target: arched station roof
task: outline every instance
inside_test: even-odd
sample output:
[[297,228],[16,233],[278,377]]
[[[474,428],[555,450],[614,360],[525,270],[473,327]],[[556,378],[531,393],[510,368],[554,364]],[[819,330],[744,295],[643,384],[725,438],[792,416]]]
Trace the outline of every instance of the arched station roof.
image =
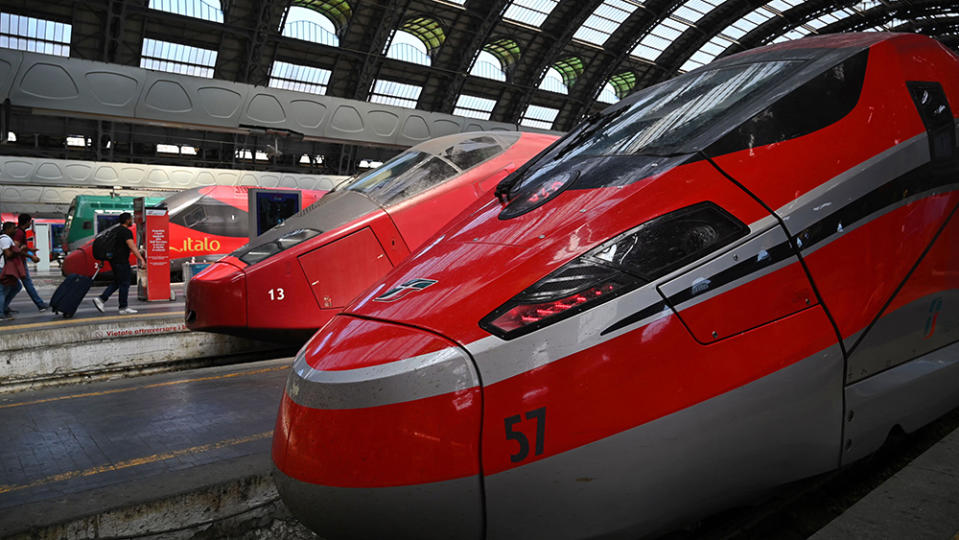
[[[778,41],[835,32],[892,30],[932,35],[951,48],[959,47],[959,5],[953,0],[321,0],[60,0],[56,1],[0,0],[0,11],[6,18],[30,18],[47,22],[33,50],[130,65],[161,69],[168,67],[230,81],[295,88],[350,99],[387,101],[428,111],[448,113],[468,109],[471,115],[492,120],[568,130],[584,116],[634,92],[724,55]],[[407,56],[388,53],[399,34],[418,50]],[[24,37],[0,33],[1,47]],[[164,61],[163,54],[180,56]]]

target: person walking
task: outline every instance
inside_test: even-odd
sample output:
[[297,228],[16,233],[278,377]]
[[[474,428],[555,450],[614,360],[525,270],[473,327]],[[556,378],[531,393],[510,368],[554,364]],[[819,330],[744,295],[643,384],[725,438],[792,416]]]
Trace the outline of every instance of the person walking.
[[46,311],[49,307],[43,300],[37,292],[31,279],[26,261],[28,259],[32,260],[34,263],[39,262],[39,257],[30,249],[27,239],[27,230],[32,226],[33,220],[31,214],[21,213],[18,217],[18,224],[13,234],[12,238],[14,242],[20,250],[20,256],[23,260],[24,274],[20,281],[30,297],[40,312]]
[[119,217],[120,226],[115,237],[115,245],[110,263],[113,273],[113,282],[97,297],[93,298],[93,303],[99,312],[104,312],[104,304],[115,291],[119,290],[119,314],[134,314],[138,311],[128,307],[128,295],[131,279],[131,267],[129,263],[129,255],[133,253],[141,267],[146,267],[146,262],[134,243],[132,231],[133,220],[130,213],[124,212]]
[[[20,265],[20,252],[12,238],[17,225],[13,222],[4,222],[0,228],[0,302],[2,302],[2,319],[15,319],[13,313],[9,306],[12,300],[21,289],[21,283],[17,272],[13,272],[13,265]],[[9,261],[11,268],[5,268]]]

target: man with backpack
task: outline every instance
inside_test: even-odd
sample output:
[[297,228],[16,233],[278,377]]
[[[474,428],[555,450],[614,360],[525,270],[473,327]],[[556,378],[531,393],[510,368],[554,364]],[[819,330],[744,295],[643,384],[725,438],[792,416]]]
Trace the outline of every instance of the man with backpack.
[[[113,271],[113,282],[97,297],[93,298],[93,303],[100,312],[104,312],[104,304],[115,291],[119,290],[119,314],[134,314],[138,311],[128,307],[128,295],[131,279],[131,267],[129,263],[129,257],[132,252],[142,267],[146,267],[146,262],[136,246],[130,229],[134,223],[130,213],[124,212],[119,217],[119,225],[112,231],[111,238],[107,238],[110,243],[107,256]],[[93,250],[98,251],[96,244]]]

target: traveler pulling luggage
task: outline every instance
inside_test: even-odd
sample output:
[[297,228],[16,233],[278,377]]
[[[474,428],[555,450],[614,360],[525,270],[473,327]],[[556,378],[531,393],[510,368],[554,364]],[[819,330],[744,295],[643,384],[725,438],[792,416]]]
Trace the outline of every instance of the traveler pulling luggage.
[[50,305],[55,313],[62,313],[64,318],[70,318],[74,315],[80,304],[91,287],[94,280],[99,272],[102,265],[98,264],[95,274],[91,277],[84,276],[79,274],[70,274],[58,287],[51,298]]

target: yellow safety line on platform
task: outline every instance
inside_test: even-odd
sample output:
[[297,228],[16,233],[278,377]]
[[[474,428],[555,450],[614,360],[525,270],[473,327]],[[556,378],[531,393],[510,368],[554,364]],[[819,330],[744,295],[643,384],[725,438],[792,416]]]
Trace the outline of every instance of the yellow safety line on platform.
[[222,448],[265,439],[272,436],[273,430],[239,438],[235,438],[179,450],[123,461],[118,463],[102,465],[84,470],[71,471],[50,476],[23,485],[0,485],[0,494],[43,486],[52,483],[64,481],[80,477],[87,477],[106,472],[119,470],[158,462],[175,458],[181,456],[201,453]]
[[289,369],[289,365],[238,372],[212,376],[178,380],[132,387],[85,393],[68,395],[22,402],[4,404],[0,404],[0,409],[39,404],[63,400],[107,395],[139,390],[170,386],[194,382],[208,381],[243,376],[258,374]]
[[122,315],[74,319],[62,319],[53,321],[7,326],[0,326],[0,332],[6,332],[14,330],[37,328],[56,326],[63,326],[81,324],[94,322],[98,323],[119,320],[124,320],[167,317],[172,315],[177,316],[182,316],[182,312],[178,311],[168,311],[170,312],[151,313],[147,313],[131,315]]

